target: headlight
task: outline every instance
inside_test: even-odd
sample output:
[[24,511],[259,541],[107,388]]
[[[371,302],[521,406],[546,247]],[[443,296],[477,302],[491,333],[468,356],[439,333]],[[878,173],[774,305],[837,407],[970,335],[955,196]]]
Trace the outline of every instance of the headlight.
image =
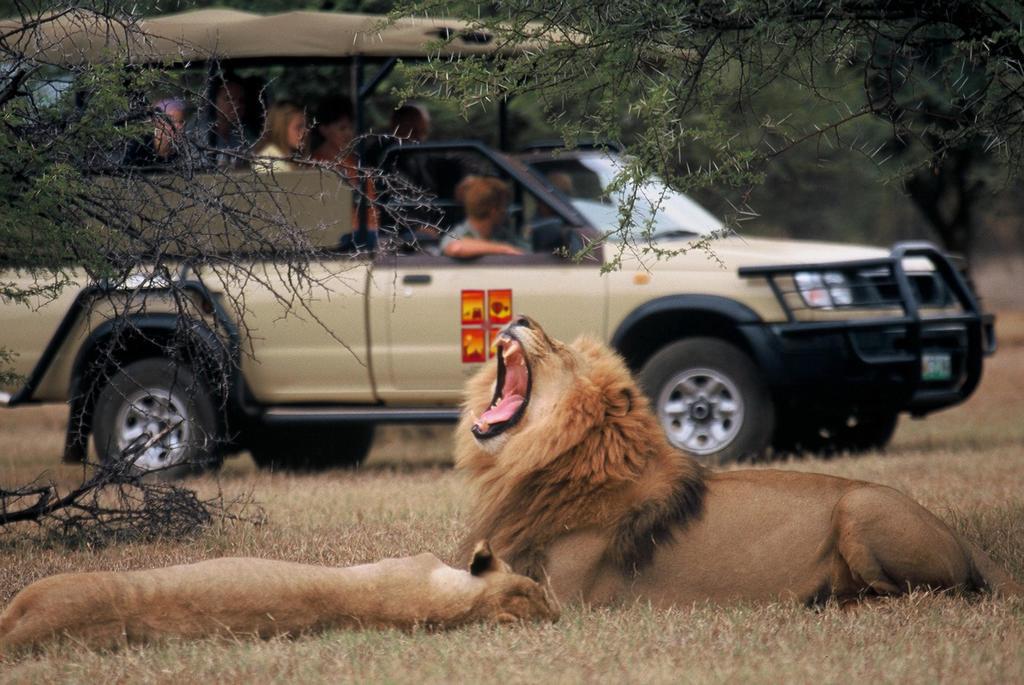
[[828,309],[841,306],[849,306],[853,304],[853,294],[847,278],[841,271],[808,272],[795,272],[794,279],[797,289],[805,303],[810,307]]

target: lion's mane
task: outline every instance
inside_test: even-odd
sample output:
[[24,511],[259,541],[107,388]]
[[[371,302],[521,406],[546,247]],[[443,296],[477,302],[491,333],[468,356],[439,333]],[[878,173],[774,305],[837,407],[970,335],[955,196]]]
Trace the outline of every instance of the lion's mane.
[[486,405],[495,385],[496,367],[490,364],[469,381],[462,420],[457,432],[456,465],[466,473],[477,491],[468,541],[486,537],[517,571],[537,578],[542,572],[545,546],[566,531],[588,528],[608,532],[609,544],[606,559],[626,573],[634,573],[650,563],[657,545],[669,541],[672,531],[701,515],[705,490],[705,471],[698,463],[670,447],[644,395],[620,357],[600,342],[583,336],[568,346],[545,337],[549,350],[531,350],[531,372],[536,393],[545,393],[545,372],[554,361],[574,376],[567,389],[562,387],[551,411],[535,411],[527,425],[504,441],[496,452],[485,449],[471,435],[474,410]]

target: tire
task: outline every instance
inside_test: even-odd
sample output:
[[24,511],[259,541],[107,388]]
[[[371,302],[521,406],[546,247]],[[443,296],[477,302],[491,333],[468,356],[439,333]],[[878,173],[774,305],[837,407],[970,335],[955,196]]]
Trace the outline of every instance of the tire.
[[792,416],[782,421],[776,436],[773,440],[773,449],[780,454],[810,454],[827,457],[845,453],[854,455],[866,452],[884,449],[893,436],[898,423],[898,412],[860,415],[847,420],[836,419],[828,420],[800,420]]
[[335,468],[356,468],[365,460],[373,442],[375,426],[367,422],[337,426],[316,426],[286,429],[265,433],[249,447],[255,463],[262,469],[314,472]]
[[221,460],[219,452],[220,434],[214,399],[205,384],[194,376],[189,365],[176,363],[164,358],[150,358],[134,362],[116,372],[99,394],[93,413],[93,435],[101,462],[110,463],[122,459],[125,449],[135,442],[148,440],[173,424],[177,426],[148,449],[134,457],[134,464],[138,471],[155,473],[164,478],[177,478],[219,468]]
[[722,464],[762,455],[769,443],[774,427],[774,407],[770,393],[750,358],[738,348],[718,338],[697,337],[675,342],[661,349],[646,362],[639,374],[640,385],[651,399],[654,410],[671,444],[708,464]]

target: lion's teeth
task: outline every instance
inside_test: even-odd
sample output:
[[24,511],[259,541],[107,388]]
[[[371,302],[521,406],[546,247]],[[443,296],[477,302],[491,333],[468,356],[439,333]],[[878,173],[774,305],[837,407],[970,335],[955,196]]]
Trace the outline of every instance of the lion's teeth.
[[516,341],[512,341],[503,346],[502,354],[503,352],[503,359],[507,362],[512,355],[520,351],[520,344]]

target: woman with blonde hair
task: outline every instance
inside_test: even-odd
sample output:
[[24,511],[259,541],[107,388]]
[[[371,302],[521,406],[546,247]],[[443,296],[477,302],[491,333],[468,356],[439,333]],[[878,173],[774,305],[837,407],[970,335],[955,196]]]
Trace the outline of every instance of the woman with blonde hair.
[[305,112],[298,104],[290,101],[280,101],[268,108],[264,133],[254,150],[255,155],[260,158],[253,165],[255,170],[262,173],[268,173],[294,170],[299,167],[292,161],[296,156],[304,155],[307,136],[307,126]]

